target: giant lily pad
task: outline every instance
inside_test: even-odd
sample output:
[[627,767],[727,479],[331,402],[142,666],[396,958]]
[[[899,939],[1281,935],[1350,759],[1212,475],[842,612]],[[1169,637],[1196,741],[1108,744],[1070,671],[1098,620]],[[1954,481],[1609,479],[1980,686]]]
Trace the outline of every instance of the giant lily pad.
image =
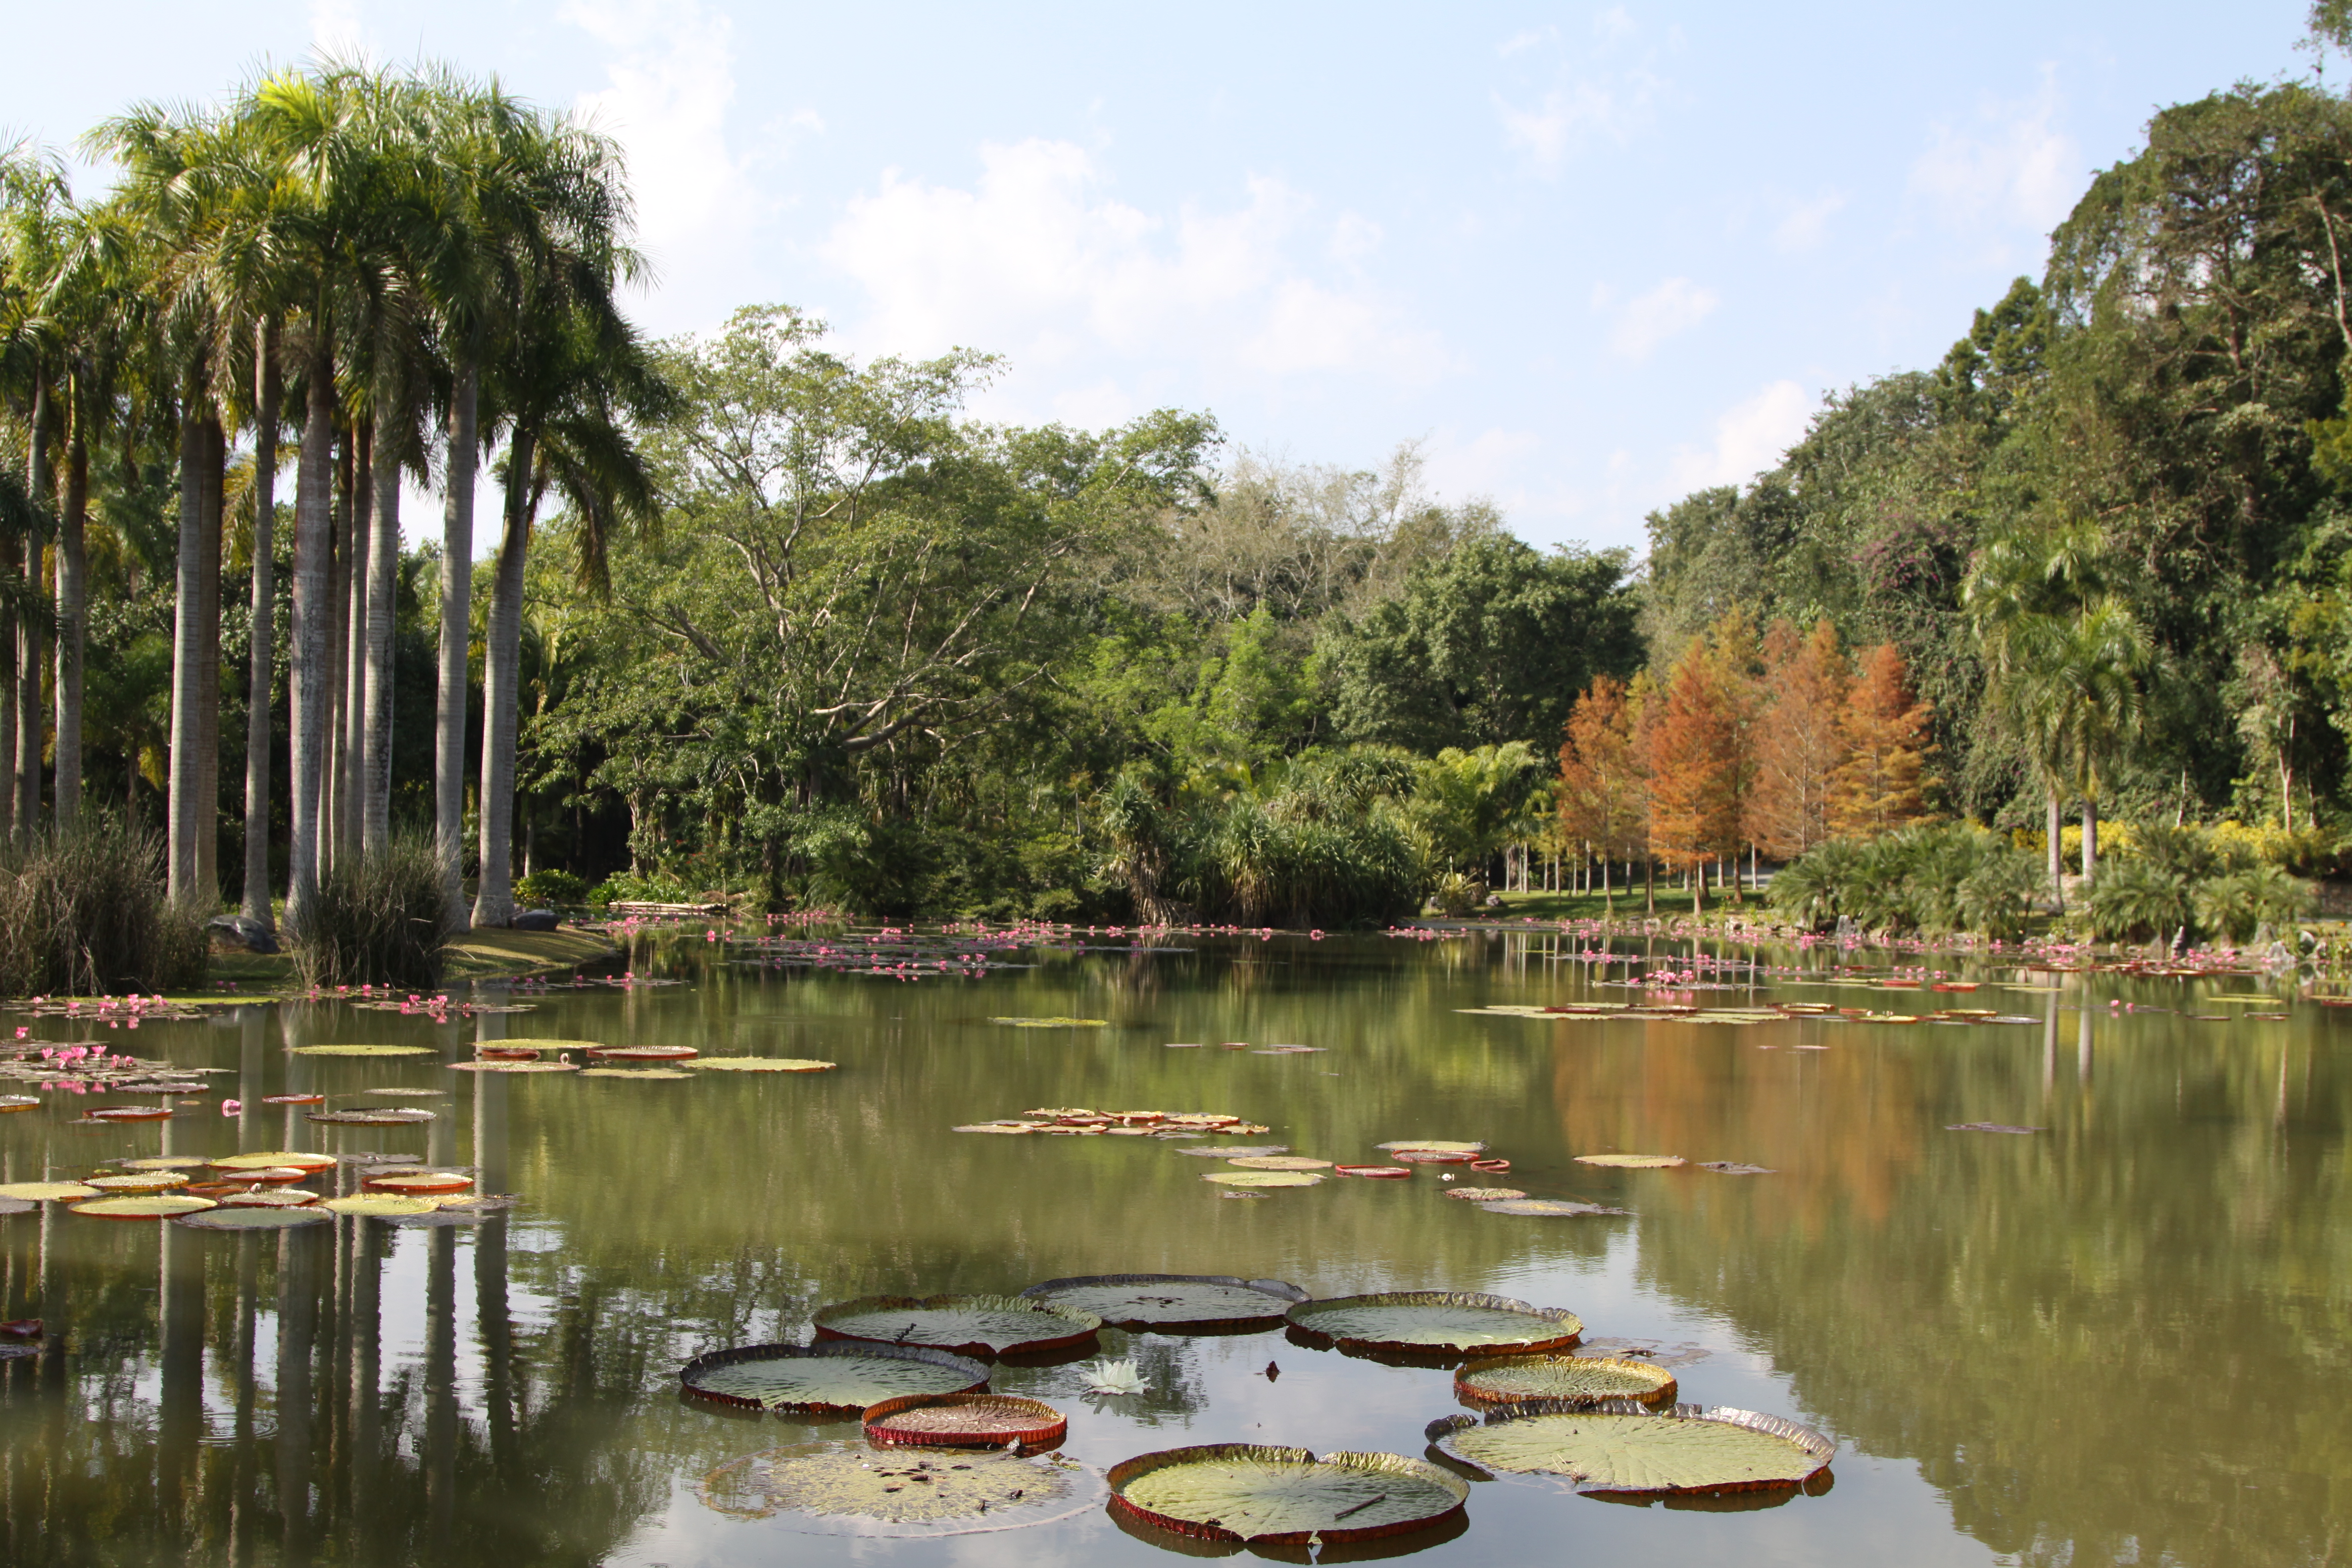
[[140,1105],[98,1109],[88,1112],[85,1120],[105,1122],[111,1121],[141,1121],[170,1119],[173,1113],[169,1107]]
[[0,1184],[0,1196],[37,1201],[62,1201],[95,1198],[101,1195],[100,1189],[77,1182],[26,1182]]
[[583,1069],[579,1076],[585,1078],[654,1080],[680,1080],[691,1079],[694,1075],[690,1072],[664,1068],[628,1068],[598,1067]]
[[333,1215],[322,1208],[312,1206],[254,1206],[225,1205],[215,1209],[175,1216],[173,1222],[185,1227],[232,1232],[271,1232],[331,1222]]
[[382,1044],[320,1044],[292,1047],[293,1054],[310,1056],[350,1058],[388,1058],[433,1055],[431,1047]]
[[189,1178],[184,1173],[168,1171],[144,1171],[89,1177],[83,1184],[97,1188],[105,1194],[120,1196],[152,1195],[187,1184]]
[[425,1196],[370,1194],[325,1200],[316,1206],[331,1213],[381,1218],[428,1214],[438,1206],[434,1198]]
[[1255,1189],[1271,1188],[1307,1187],[1318,1184],[1325,1179],[1318,1172],[1241,1170],[1206,1173],[1202,1177],[1204,1181],[1227,1186]]
[[1405,1140],[1388,1142],[1376,1146],[1383,1151],[1401,1153],[1406,1152],[1475,1154],[1484,1152],[1487,1146],[1484,1142]]
[[1173,1152],[1181,1155],[1231,1160],[1270,1157],[1287,1152],[1287,1146],[1269,1145],[1208,1145],[1179,1149]]
[[1564,1475],[1589,1491],[1644,1492],[1724,1492],[1795,1487],[1827,1468],[1835,1447],[1819,1434],[1778,1417],[1721,1407],[1703,1414],[1697,1406],[1679,1406],[1669,1415],[1566,1412],[1540,1403],[1497,1408],[1484,1426],[1466,1426],[1439,1439],[1439,1448],[1455,1458],[1490,1471]]
[[436,1112],[420,1108],[387,1107],[369,1107],[331,1111],[305,1113],[306,1120],[315,1123],[344,1125],[383,1126],[417,1124],[436,1120]]
[[1108,1471],[1114,1509],[1165,1529],[1203,1540],[1270,1543],[1344,1542],[1403,1533],[1435,1523],[1462,1509],[1469,1492],[1466,1481],[1423,1461],[1387,1454],[1338,1453],[1318,1457],[1304,1449],[1228,1443],[1139,1455]]
[[1622,1208],[1569,1200],[1522,1198],[1492,1201],[1483,1205],[1485,1212],[1529,1216],[1572,1217],[1628,1215],[1632,1211]]
[[1204,1331],[1263,1327],[1279,1322],[1291,1305],[1307,1300],[1305,1292],[1285,1281],[1233,1277],[1151,1274],[1126,1274],[1053,1279],[1027,1288],[1022,1297],[1090,1313],[1116,1328]]
[[42,1102],[37,1096],[0,1095],[0,1113],[27,1111],[38,1108]]
[[1100,1481],[1081,1465],[1055,1455],[1028,1459],[1001,1453],[899,1458],[858,1440],[809,1443],[777,1448],[731,1461],[708,1473],[695,1489],[707,1507],[738,1519],[786,1518],[796,1530],[818,1533],[892,1537],[924,1537],[1021,1528],[1066,1519],[1093,1505],[1100,1491]]
[[1094,1339],[1103,1321],[1094,1314],[1016,1297],[995,1295],[944,1295],[927,1298],[870,1297],[828,1306],[814,1313],[814,1321],[819,1339],[843,1339],[931,1346],[973,1355],[1044,1352],[1079,1346]]
[[688,1062],[696,1059],[700,1054],[696,1047],[681,1045],[654,1045],[647,1044],[617,1047],[606,1046],[590,1047],[585,1054],[596,1060],[627,1060]]
[[1535,1353],[1566,1350],[1577,1344],[1584,1324],[1574,1313],[1491,1294],[1408,1290],[1313,1300],[1293,1306],[1286,1315],[1291,1325],[1306,1334],[1331,1340],[1345,1347],[1379,1352],[1444,1354],[1488,1353]]
[[162,1219],[209,1210],[215,1206],[212,1200],[194,1196],[163,1194],[96,1198],[72,1205],[71,1212],[96,1217],[118,1220]]
[[362,1181],[363,1190],[411,1196],[433,1196],[463,1193],[472,1186],[472,1178],[463,1173],[441,1171],[418,1171],[401,1169],[388,1174],[368,1177]]
[[549,1062],[532,1059],[485,1058],[472,1061],[448,1064],[451,1070],[509,1075],[521,1074],[565,1073],[580,1070],[578,1065],[566,1061]]
[[1524,1199],[1528,1194],[1522,1190],[1505,1187],[1457,1186],[1447,1189],[1445,1195],[1450,1199],[1463,1200],[1476,1203],[1489,1203]]
[[782,1058],[751,1057],[698,1058],[687,1065],[698,1070],[709,1071],[809,1073],[834,1070],[836,1063],[807,1058]]
[[1686,1163],[1681,1156],[1618,1153],[1602,1153],[1575,1157],[1578,1163],[1606,1168],[1645,1169],[1679,1167]]
[[769,1344],[740,1347],[699,1356],[679,1370],[684,1392],[723,1405],[790,1414],[849,1415],[900,1395],[974,1392],[985,1388],[989,1373],[982,1363],[929,1347],[881,1345],[855,1341],[836,1341],[808,1346]]
[[1039,1017],[1015,1016],[992,1016],[989,1021],[998,1025],[1027,1028],[1066,1028],[1108,1026],[1107,1020],[1062,1016]]
[[201,1169],[214,1163],[210,1157],[174,1155],[121,1160],[114,1163],[126,1172],[166,1172]]
[[1282,1171],[1323,1171],[1332,1168],[1331,1162],[1294,1155],[1267,1155],[1264,1156],[1231,1156],[1227,1163],[1240,1169]]
[[1481,1360],[1465,1363],[1454,1375],[1456,1397],[1472,1405],[1496,1405],[1534,1399],[1587,1405],[1609,1400],[1630,1399],[1652,1405],[1671,1402],[1677,1389],[1674,1374],[1647,1362],[1611,1358],[1546,1355]]
[[214,1160],[212,1163],[215,1169],[230,1171],[288,1168],[314,1171],[331,1168],[340,1163],[337,1156],[313,1152],[276,1151],[236,1154]]
[[864,1428],[868,1441],[881,1447],[1013,1448],[1034,1452],[1058,1447],[1067,1433],[1067,1419],[1051,1405],[1028,1398],[980,1392],[901,1395],[879,1402],[863,1413]]

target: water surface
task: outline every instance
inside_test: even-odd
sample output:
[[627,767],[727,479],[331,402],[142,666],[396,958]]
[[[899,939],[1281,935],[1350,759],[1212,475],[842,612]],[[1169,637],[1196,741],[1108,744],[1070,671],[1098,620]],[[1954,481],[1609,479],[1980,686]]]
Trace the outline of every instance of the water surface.
[[[677,1399],[675,1368],[705,1349],[804,1337],[816,1307],[858,1295],[1015,1290],[1048,1277],[1131,1271],[1276,1276],[1322,1296],[1394,1288],[1484,1290],[1577,1310],[1591,1340],[1631,1342],[1675,1365],[1685,1400],[1786,1414],[1837,1439],[1833,1489],[1757,1510],[1625,1506],[1518,1480],[1474,1487],[1465,1528],[1408,1547],[1423,1562],[2296,1564],[2340,1556],[2352,1510],[2352,1218],[2344,1013],[2296,1002],[2285,1022],[2203,1022],[2109,1002],[2243,1014],[2200,997],[2264,989],[2247,977],[2190,982],[1991,972],[1976,1000],[2038,1021],[1984,1026],[1523,1021],[1460,1008],[1624,996],[1570,957],[1580,939],[1512,935],[1431,942],[1213,938],[1019,955],[1034,967],[919,982],[741,966],[698,940],[638,958],[685,984],[520,995],[533,1011],[440,1024],[325,1003],[246,1008],[107,1037],[145,1055],[230,1070],[167,1123],[89,1128],[73,1096],[0,1121],[0,1176],[85,1175],[110,1157],[288,1147],[398,1152],[468,1164],[525,1205],[478,1228],[401,1229],[354,1219],[264,1239],[42,1212],[0,1221],[0,1316],[44,1318],[53,1348],[0,1366],[0,1560],[12,1564],[281,1563],[593,1564],[1164,1563],[1169,1544],[1124,1532],[1099,1508],[1037,1529],[929,1541],[848,1540],[713,1512],[694,1482],[739,1455],[849,1428],[723,1416]],[[1102,1352],[1137,1360],[1152,1387],[1141,1399],[1086,1398],[1076,1365],[1001,1368],[994,1386],[1050,1400],[1071,1415],[1067,1452],[1093,1466],[1192,1442],[1252,1441],[1421,1454],[1425,1423],[1455,1411],[1446,1372],[1380,1365],[1265,1335],[1186,1337],[1109,1333]],[[1398,1137],[1482,1139],[1516,1163],[1509,1185],[1633,1209],[1619,1220],[1511,1218],[1444,1198],[1439,1172],[1226,1200],[1177,1145],[1147,1139],[958,1136],[951,1125],[1048,1105],[1234,1112],[1300,1152],[1353,1163]],[[463,1075],[443,1065],[507,1034],[833,1059],[833,1073],[651,1081]],[[257,1103],[268,1093],[399,1085],[449,1090],[427,1129],[334,1129]],[[1575,1154],[1647,1152],[1770,1166],[1768,1176],[1592,1169]],[[314,1041],[421,1043],[436,1056],[354,1061],[287,1055]],[[1774,975],[1754,996],[1850,1003],[1862,995]],[[1005,1016],[1102,1018],[1102,1028],[1014,1029]],[[2038,1126],[2031,1136],[1945,1131],[1966,1121]],[[1316,1054],[1257,1055],[1225,1043],[1318,1045]],[[43,1019],[42,1038],[89,1037]]]

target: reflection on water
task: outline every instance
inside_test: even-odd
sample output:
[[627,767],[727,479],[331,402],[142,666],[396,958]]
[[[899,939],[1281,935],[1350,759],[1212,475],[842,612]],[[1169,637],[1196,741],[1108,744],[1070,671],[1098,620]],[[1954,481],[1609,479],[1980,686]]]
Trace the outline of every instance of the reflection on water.
[[[1387,1288],[1487,1290],[1579,1310],[1592,1334],[1673,1353],[1684,1399],[1787,1413],[1841,1440],[1834,1490],[1755,1511],[1605,1506],[1540,1479],[1479,1484],[1456,1532],[1387,1544],[1432,1563],[1538,1560],[2254,1564],[2327,1562],[2352,1511],[2345,1336],[2352,1300],[2343,1015],[2303,1005],[2282,1024],[2110,1011],[2111,998],[2181,1005],[2176,984],[2039,975],[1992,1003],[2039,1021],[1995,1026],[1541,1022],[1455,1012],[1487,1003],[1618,998],[1542,937],[1402,943],[1359,940],[1165,943],[1155,952],[1040,953],[1034,969],[921,984],[728,966],[698,940],[667,958],[686,986],[532,996],[535,1011],[444,1025],[328,1005],[257,1008],[141,1030],[135,1049],[220,1071],[205,1100],[157,1125],[82,1127],[67,1103],[0,1119],[0,1178],[83,1175],[110,1157],[291,1147],[397,1152],[478,1167],[480,1189],[522,1194],[525,1205],[478,1226],[411,1229],[351,1219],[265,1237],[39,1212],[0,1220],[0,1318],[42,1317],[49,1348],[0,1364],[0,1561],[9,1563],[722,1563],[796,1561],[1153,1563],[1173,1545],[1095,1511],[1021,1533],[865,1542],[719,1515],[695,1500],[694,1482],[727,1461],[848,1426],[727,1416],[677,1398],[675,1367],[704,1349],[803,1336],[814,1307],[856,1295],[1015,1289],[1043,1278],[1128,1271],[1276,1276],[1325,1295]],[[1447,1373],[1304,1349],[1277,1331],[1210,1338],[1105,1332],[1100,1354],[1137,1361],[1149,1393],[1089,1396],[1077,1365],[1000,1368],[996,1387],[1052,1401],[1072,1418],[1067,1452],[1097,1468],[1152,1448],[1227,1440],[1422,1453],[1423,1426],[1454,1408]],[[1045,1105],[1235,1112],[1306,1154],[1360,1161],[1395,1137],[1482,1138],[1514,1160],[1510,1185],[1633,1209],[1631,1219],[1517,1219],[1444,1199],[1437,1172],[1227,1201],[1172,1146],[1149,1139],[954,1136],[949,1126]],[[500,1035],[648,1042],[838,1061],[833,1074],[662,1081],[451,1074],[440,1064]],[[449,1089],[426,1128],[320,1128],[263,1096],[398,1085]],[[1753,1163],[1770,1176],[1592,1168],[1572,1156],[1614,1150]],[[283,1047],[328,1039],[429,1044],[439,1058],[306,1058]],[[1014,1030],[989,1018],[1103,1017],[1107,1030]],[[1325,1053],[1260,1057],[1223,1042],[1317,1044]],[[2024,1138],[1944,1131],[1973,1121],[2044,1128]]]

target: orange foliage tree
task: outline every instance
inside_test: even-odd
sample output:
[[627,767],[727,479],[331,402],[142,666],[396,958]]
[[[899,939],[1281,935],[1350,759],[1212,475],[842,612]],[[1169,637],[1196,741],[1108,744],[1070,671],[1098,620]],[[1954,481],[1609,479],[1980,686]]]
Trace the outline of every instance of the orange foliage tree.
[[1748,749],[1754,691],[1746,668],[1754,644],[1751,624],[1737,610],[1717,624],[1706,639],[1694,638],[1665,683],[1647,750],[1652,795],[1652,841],[1658,854],[1671,866],[1691,868],[1695,910],[1702,910],[1705,872],[1708,863],[1736,857],[1742,842],[1743,812],[1754,773]]
[[1835,774],[1830,806],[1832,830],[1841,837],[1874,837],[1929,816],[1923,794],[1926,758],[1933,749],[1927,735],[1928,706],[1912,700],[1904,656],[1888,643],[1865,651],[1839,726],[1849,756]]
[[1832,837],[1831,803],[1836,773],[1851,755],[1843,727],[1851,681],[1833,626],[1823,617],[1808,636],[1786,619],[1773,621],[1764,638],[1763,711],[1757,725],[1754,743],[1755,782],[1747,802],[1746,826],[1748,837],[1766,855],[1783,861],[1798,857]]
[[1560,778],[1557,793],[1562,832],[1570,841],[1588,844],[1601,857],[1603,897],[1610,893],[1610,863],[1612,857],[1630,858],[1644,848],[1647,804],[1635,731],[1638,703],[1629,703],[1626,684],[1606,675],[1597,675],[1573,707],[1560,754]]

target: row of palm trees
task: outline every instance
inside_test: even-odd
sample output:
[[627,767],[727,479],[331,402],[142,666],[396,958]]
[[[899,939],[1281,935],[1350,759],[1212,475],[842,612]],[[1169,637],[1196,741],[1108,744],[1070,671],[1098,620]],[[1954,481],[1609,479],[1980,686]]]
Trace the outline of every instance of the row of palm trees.
[[[105,197],[77,201],[54,154],[26,145],[0,157],[0,387],[27,450],[19,528],[1,529],[0,751],[11,780],[0,805],[12,836],[39,827],[42,741],[54,729],[54,821],[70,825],[79,808],[88,517],[92,458],[103,448],[168,444],[176,459],[179,523],[169,751],[167,862],[174,896],[216,899],[221,542],[232,502],[250,511],[253,561],[243,912],[269,926],[275,605],[272,546],[284,447],[294,447],[287,919],[300,931],[325,868],[382,850],[391,826],[394,608],[404,475],[443,496],[434,833],[457,923],[507,924],[524,567],[536,520],[551,493],[575,514],[582,571],[594,578],[613,531],[652,516],[653,489],[629,431],[670,398],[614,292],[644,273],[618,150],[593,130],[441,69],[387,71],[332,60],[255,79],[215,107],[140,105],[89,132],[84,146],[121,170]],[[461,894],[474,514],[485,458],[501,454],[499,545],[488,621],[477,899],[468,911]],[[40,711],[45,674],[54,693],[54,718]]]

